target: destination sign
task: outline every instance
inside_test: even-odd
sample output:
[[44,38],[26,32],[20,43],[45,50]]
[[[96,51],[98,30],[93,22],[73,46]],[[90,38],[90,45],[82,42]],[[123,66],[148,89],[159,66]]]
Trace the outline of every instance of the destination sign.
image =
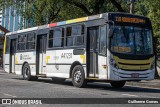
[[143,23],[144,25],[145,21],[144,19],[137,18],[123,17],[116,17],[116,21],[119,22],[132,23]]

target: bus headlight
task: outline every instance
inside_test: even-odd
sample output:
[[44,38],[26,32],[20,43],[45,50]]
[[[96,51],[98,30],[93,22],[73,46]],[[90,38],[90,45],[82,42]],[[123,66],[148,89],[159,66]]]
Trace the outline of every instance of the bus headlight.
[[119,69],[119,68],[116,63],[114,59],[112,58],[110,58],[110,62],[109,60],[111,66],[116,68]]

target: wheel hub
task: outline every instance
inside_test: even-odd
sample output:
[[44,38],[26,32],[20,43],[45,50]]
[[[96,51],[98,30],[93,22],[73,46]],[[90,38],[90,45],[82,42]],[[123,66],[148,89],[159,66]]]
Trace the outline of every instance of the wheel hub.
[[76,83],[80,83],[82,77],[81,76],[81,72],[78,70],[77,70],[74,75],[74,80]]
[[24,72],[25,70],[24,75],[26,79],[28,76],[29,71],[28,68],[25,68]]

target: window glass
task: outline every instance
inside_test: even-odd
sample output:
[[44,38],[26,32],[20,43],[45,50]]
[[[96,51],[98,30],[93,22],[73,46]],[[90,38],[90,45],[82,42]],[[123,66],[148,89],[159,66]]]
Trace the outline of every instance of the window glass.
[[10,49],[10,38],[8,37],[6,37],[6,53],[9,53]]
[[55,29],[50,31],[49,40],[48,48],[49,46],[49,48],[58,47],[63,47],[64,45],[63,41],[64,43],[64,29],[62,28],[55,28]]
[[70,47],[71,46],[79,46],[83,45],[84,41],[83,37],[84,39],[84,34],[83,36],[84,32],[84,25],[77,25],[72,27],[67,27],[66,30],[66,46]]
[[28,33],[27,36],[27,40],[26,49],[30,50],[35,49],[35,33]]
[[75,36],[74,41],[74,46],[78,46],[83,45],[83,36]]
[[67,27],[66,30],[66,36],[71,36],[71,27]]
[[66,30],[66,46],[73,46],[73,37],[71,35],[71,30],[72,32],[71,28],[72,29],[71,27],[67,27]]
[[111,51],[119,53],[129,54],[136,55],[140,55],[153,54],[152,40],[152,36],[151,29],[141,27],[131,26],[115,26],[114,31],[113,37],[111,39]]
[[50,30],[49,36],[49,40],[48,47],[51,48],[53,47],[53,30]]
[[62,37],[62,32],[60,28],[58,28],[54,30],[54,35],[53,33],[54,37],[54,38],[61,37]]
[[106,55],[106,48],[107,50],[106,43],[107,45],[106,40],[106,26],[101,26],[100,29],[100,40],[99,45],[100,43],[99,49],[99,53],[100,53],[104,55]]
[[18,45],[16,46],[18,46],[17,50],[22,51],[24,51],[26,46],[26,35],[18,35]]
[[80,26],[73,26],[72,29],[72,35],[81,35],[82,30],[82,26],[78,25]]

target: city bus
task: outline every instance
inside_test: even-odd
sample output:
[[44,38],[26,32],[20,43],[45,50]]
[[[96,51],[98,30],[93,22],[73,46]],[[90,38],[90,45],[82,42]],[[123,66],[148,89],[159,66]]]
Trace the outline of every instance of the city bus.
[[62,82],[66,79],[71,79],[74,86],[79,88],[86,86],[87,82],[101,81],[105,81],[110,83],[112,87],[119,88],[123,87],[127,81],[133,81],[150,80],[154,79],[155,69],[155,58],[153,48],[153,34],[151,22],[147,17],[125,13],[113,12],[106,13],[85,17],[44,25],[8,33],[5,35],[4,48],[3,57],[4,55],[4,70],[9,73],[13,73],[15,74],[22,75],[24,80],[36,80],[40,77],[52,78],[53,81],[57,81],[57,80]]

